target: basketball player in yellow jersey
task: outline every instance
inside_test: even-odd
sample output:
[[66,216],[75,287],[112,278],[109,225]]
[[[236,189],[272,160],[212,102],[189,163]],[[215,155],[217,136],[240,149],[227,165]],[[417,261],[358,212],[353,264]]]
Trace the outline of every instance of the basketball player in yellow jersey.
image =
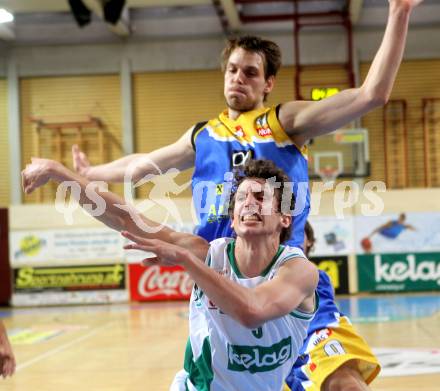
[[[254,38],[230,41],[224,53],[224,94],[228,108],[216,118],[197,130],[192,126],[177,142],[147,154],[134,154],[102,166],[90,167],[84,154],[74,147],[74,160],[77,171],[91,180],[123,181],[127,165],[139,158],[138,168],[133,175],[136,180],[147,174],[156,174],[155,164],[164,172],[171,168],[185,169],[195,165],[194,185],[205,176],[223,176],[224,172],[230,170],[235,157],[269,158],[285,169],[293,182],[302,182],[307,175],[306,157],[303,147],[309,139],[328,133],[363,115],[387,102],[403,55],[410,13],[422,0],[389,0],[389,16],[383,40],[363,84],[359,88],[348,89],[319,102],[291,101],[272,108],[264,108],[264,99],[273,89],[277,72],[280,66],[280,54],[278,46],[272,42]],[[299,374],[305,373],[308,378],[299,385],[292,385],[299,390],[301,386],[308,391],[325,390],[366,390],[368,384],[378,372],[378,366],[373,355],[364,363],[364,355],[359,356],[357,347],[354,352],[350,351],[351,345],[347,345],[338,351],[339,355],[333,359],[330,366],[315,360],[325,357],[305,347],[304,360],[297,369]],[[331,327],[335,307],[332,297],[327,295],[325,300],[320,300],[320,307],[309,331],[309,339]],[[202,217],[202,226],[199,234],[208,240],[216,236],[220,237],[229,224],[226,219],[212,220],[208,214]],[[305,200],[297,199],[305,204],[302,215],[294,216],[292,243],[302,243],[302,233],[308,211],[306,194]],[[329,291],[328,278],[322,272],[318,289],[320,295]],[[212,129],[216,119],[224,131],[220,135]],[[257,132],[260,127],[257,119],[267,119],[267,128],[261,125],[262,133]],[[339,330],[350,325],[342,324],[332,329],[333,339]],[[251,130],[243,118],[255,118]],[[220,166],[222,172],[210,172]],[[215,146],[219,154],[210,153]],[[256,137],[250,138],[249,133]]]

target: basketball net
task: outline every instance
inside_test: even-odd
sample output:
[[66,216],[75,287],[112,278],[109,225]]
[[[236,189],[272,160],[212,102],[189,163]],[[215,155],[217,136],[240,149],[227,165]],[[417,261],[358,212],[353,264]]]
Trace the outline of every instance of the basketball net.
[[319,169],[318,173],[324,183],[331,183],[335,181],[339,174],[338,168],[327,165]]

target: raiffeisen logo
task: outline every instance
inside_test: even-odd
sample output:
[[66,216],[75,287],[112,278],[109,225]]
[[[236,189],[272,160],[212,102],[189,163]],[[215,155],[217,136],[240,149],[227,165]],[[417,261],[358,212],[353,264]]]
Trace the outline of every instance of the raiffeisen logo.
[[291,341],[291,337],[288,337],[269,347],[257,346],[228,345],[228,369],[236,372],[249,371],[250,373],[265,372],[270,371],[282,365],[290,359],[292,350]]
[[17,259],[23,256],[27,256],[30,257],[38,255],[42,247],[46,245],[46,241],[39,238],[33,235],[29,235],[22,238],[19,244],[19,250],[16,251],[14,255]]

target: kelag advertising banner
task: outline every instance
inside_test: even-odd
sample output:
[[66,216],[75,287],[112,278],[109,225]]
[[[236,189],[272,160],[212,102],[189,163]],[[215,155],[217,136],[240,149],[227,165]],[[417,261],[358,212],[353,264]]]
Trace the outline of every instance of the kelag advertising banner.
[[405,291],[417,291],[440,290],[440,253],[389,253],[383,254],[361,255],[357,257],[357,262],[359,291],[390,291],[394,292]]
[[355,216],[356,249],[356,254],[383,253],[397,253],[440,252],[440,213],[403,213],[386,214],[375,217]]

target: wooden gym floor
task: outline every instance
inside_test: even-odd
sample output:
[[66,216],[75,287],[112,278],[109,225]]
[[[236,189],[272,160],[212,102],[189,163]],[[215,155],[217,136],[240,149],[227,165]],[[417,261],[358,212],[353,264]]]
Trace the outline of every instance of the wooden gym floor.
[[[0,309],[0,316],[8,328],[18,363],[17,371],[13,378],[0,381],[0,391],[68,391],[72,390],[103,391],[167,391],[175,372],[181,368],[187,335],[187,302],[170,302],[164,303],[55,307],[28,309]],[[356,327],[378,354],[384,368],[380,377],[373,382],[372,389],[376,391],[395,390],[440,391],[440,295],[421,294],[417,295],[407,295],[342,298],[338,300],[341,310],[350,316]]]

